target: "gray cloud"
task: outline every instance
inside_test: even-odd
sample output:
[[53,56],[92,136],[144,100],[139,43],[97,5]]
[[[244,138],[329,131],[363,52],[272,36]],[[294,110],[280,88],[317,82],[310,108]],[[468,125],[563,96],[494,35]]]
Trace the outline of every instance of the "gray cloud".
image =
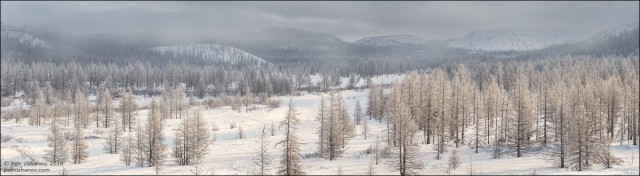
[[256,31],[269,26],[289,26],[313,31],[331,33],[347,41],[352,41],[364,37],[380,35],[413,34],[428,39],[444,39],[463,36],[476,29],[487,29],[501,27],[528,27],[559,30],[585,36],[616,25],[638,21],[638,2],[458,2],[163,2],[8,2],[2,1],[2,22],[13,25],[23,25],[53,28],[63,32],[76,33],[121,33],[155,31],[178,37],[217,36],[233,36],[243,32]]

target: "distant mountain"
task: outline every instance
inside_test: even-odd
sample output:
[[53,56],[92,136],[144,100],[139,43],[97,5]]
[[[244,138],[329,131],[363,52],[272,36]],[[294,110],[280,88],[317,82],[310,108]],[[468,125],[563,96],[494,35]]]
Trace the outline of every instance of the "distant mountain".
[[185,45],[160,46],[152,48],[152,50],[162,55],[168,56],[172,56],[176,58],[187,57],[193,57],[215,62],[233,64],[245,64],[263,66],[269,66],[272,64],[265,60],[252,54],[248,53],[244,51],[233,47],[214,44],[189,44]]
[[326,51],[341,47],[349,44],[330,34],[310,31],[296,28],[286,27],[268,27],[258,32],[257,36],[255,38],[258,43],[272,46],[276,49],[294,51]]
[[635,29],[636,31],[639,27],[639,22],[635,22],[635,23],[624,24],[616,26],[601,32],[595,34],[588,40],[593,41],[599,41],[604,40],[623,35],[634,32]]
[[51,46],[46,42],[40,39],[29,34],[23,32],[16,28],[12,26],[6,25],[3,23],[1,23],[1,37],[3,44],[9,44],[6,42],[17,42],[31,47],[50,48]]
[[426,44],[429,42],[428,41],[424,39],[417,36],[411,35],[390,35],[392,36],[387,36],[369,37],[360,39],[352,43],[358,46],[394,46],[413,45],[417,45]]
[[519,51],[540,49],[552,45],[566,42],[566,40],[561,38],[556,35],[532,29],[514,28],[499,28],[501,29],[485,30],[478,30],[474,31],[460,39],[454,40],[449,43],[449,47],[469,49],[480,50],[499,50],[503,51],[510,50],[515,50]]

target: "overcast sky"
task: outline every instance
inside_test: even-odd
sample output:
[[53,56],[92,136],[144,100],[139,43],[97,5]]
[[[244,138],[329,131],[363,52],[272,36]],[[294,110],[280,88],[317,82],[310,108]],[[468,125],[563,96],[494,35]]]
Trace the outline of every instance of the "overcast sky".
[[428,39],[443,39],[461,37],[476,29],[489,29],[503,27],[525,27],[560,30],[585,36],[621,24],[638,22],[639,6],[638,1],[620,2],[443,2],[143,2],[11,2],[1,1],[1,19],[5,24],[53,28],[61,32],[76,33],[125,33],[155,31],[177,34],[186,34],[214,36],[232,36],[244,32],[257,31],[270,26],[281,27],[294,27],[312,31],[329,33],[350,42],[365,37],[384,35],[412,34]]

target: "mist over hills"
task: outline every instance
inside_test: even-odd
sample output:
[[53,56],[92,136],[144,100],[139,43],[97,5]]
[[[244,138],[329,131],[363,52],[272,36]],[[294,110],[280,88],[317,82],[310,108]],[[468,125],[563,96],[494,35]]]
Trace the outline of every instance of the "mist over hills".
[[[598,55],[627,55],[638,54],[638,22],[611,27],[607,30],[594,34],[591,38],[581,41],[572,41],[561,35],[544,32],[535,29],[503,28],[488,30],[476,30],[460,38],[444,40],[430,40],[411,35],[372,36],[349,43],[331,34],[289,27],[270,27],[250,33],[237,39],[219,39],[203,37],[199,40],[170,40],[158,33],[75,35],[25,27],[18,28],[2,22],[2,57],[28,61],[63,61],[91,62],[96,61],[124,64],[135,61],[170,61],[189,64],[221,64],[238,65],[242,59],[231,57],[251,56],[248,63],[273,64],[282,68],[294,64],[313,64],[316,71],[332,68],[339,64],[386,60],[395,62],[400,61],[417,64],[432,64],[453,58],[479,58],[530,57],[534,56],[575,54]],[[164,54],[169,48],[157,52],[163,47],[172,46],[188,50],[182,50],[177,54]],[[190,46],[216,46],[197,50]],[[202,55],[207,52],[216,54]]]

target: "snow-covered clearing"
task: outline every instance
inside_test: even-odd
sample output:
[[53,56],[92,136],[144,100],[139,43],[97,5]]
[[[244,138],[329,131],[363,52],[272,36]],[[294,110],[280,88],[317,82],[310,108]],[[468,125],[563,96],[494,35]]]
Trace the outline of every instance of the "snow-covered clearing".
[[[203,115],[210,125],[215,124],[219,129],[216,133],[216,142],[209,147],[210,152],[198,167],[211,174],[231,175],[236,174],[252,174],[255,167],[253,161],[257,156],[258,139],[264,124],[267,134],[272,123],[278,124],[285,116],[288,97],[279,97],[284,101],[279,108],[272,109],[262,106],[252,111],[239,113],[227,106],[216,109],[203,109]],[[12,135],[21,140],[12,140],[1,145],[2,175],[49,174],[60,174],[64,166],[69,174],[98,175],[118,174],[122,175],[145,174],[156,174],[152,167],[125,166],[119,159],[119,155],[106,154],[102,151],[104,139],[88,139],[90,156],[85,163],[77,164],[67,163],[63,166],[23,166],[22,169],[50,169],[49,172],[3,172],[14,162],[30,161],[29,159],[21,157],[15,148],[24,148],[30,150],[36,158],[41,159],[47,146],[46,138],[49,131],[49,126],[29,126],[24,118],[19,124],[12,121],[2,122],[1,129],[3,135]],[[638,146],[620,145],[617,141],[612,147],[614,155],[624,160],[623,164],[608,170],[597,164],[591,170],[580,172],[556,168],[538,154],[517,158],[505,155],[502,159],[492,159],[490,154],[482,150],[477,155],[472,148],[466,145],[460,147],[461,166],[450,174],[469,174],[470,159],[472,159],[474,174],[532,174],[535,169],[538,174],[591,174],[608,175],[621,174],[638,175]],[[344,156],[332,162],[321,158],[303,158],[302,163],[307,174],[335,175],[340,166],[344,174],[367,175],[367,169],[373,154],[363,154],[368,147],[374,144],[376,135],[383,136],[386,123],[369,119],[370,135],[365,139],[361,134],[362,126],[355,127],[358,135],[349,141]],[[320,99],[320,95],[305,94],[291,98],[298,111],[302,124],[295,133],[301,139],[303,156],[317,151],[319,122],[315,120],[315,114]],[[420,146],[420,153],[425,166],[418,174],[447,174],[447,159],[450,152],[444,152],[442,160],[434,160],[436,153],[433,144]],[[268,138],[271,147],[269,154],[273,160],[269,166],[271,174],[275,174],[275,167],[279,166],[281,151],[280,146],[272,147],[284,137],[281,130]],[[356,100],[360,100],[361,104],[366,108],[367,90],[349,90],[342,93],[349,108],[349,113],[353,113]],[[168,157],[160,174],[192,174],[193,166],[179,166],[174,163],[175,159]],[[174,131],[180,123],[180,119],[170,119],[165,121],[165,144],[172,149]],[[375,174],[398,174],[386,162],[382,162],[375,167]],[[239,125],[244,130],[247,139],[236,139]],[[94,127],[85,130],[85,136],[98,135]],[[142,110],[137,114],[141,121],[147,118],[147,110]],[[142,105],[149,102],[149,98],[138,96],[137,101]],[[232,123],[238,124],[234,129],[229,129]],[[72,131],[72,127],[63,127],[67,131]]]

